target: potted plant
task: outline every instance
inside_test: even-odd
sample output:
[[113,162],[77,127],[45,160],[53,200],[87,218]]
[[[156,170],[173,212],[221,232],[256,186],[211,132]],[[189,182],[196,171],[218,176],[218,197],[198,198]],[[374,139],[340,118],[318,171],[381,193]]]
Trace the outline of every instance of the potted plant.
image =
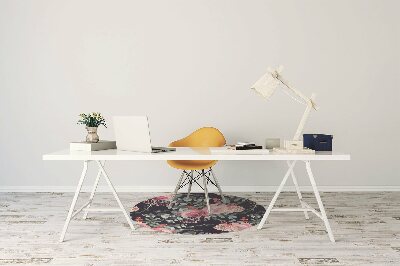
[[86,137],[86,142],[92,143],[96,143],[99,141],[99,137],[97,133],[97,130],[100,125],[104,125],[102,126],[107,127],[106,125],[106,121],[105,120],[100,113],[92,112],[93,113],[86,114],[82,113],[79,115],[80,119],[77,124],[81,124],[85,125],[88,133]]

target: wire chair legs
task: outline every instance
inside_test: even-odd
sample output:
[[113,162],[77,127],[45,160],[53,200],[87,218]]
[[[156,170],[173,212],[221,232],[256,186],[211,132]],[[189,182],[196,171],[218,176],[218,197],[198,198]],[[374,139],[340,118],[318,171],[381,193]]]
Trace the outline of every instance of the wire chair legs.
[[[210,183],[215,186],[218,190],[224,203],[226,202],[222,190],[220,186],[217,178],[212,169],[213,168],[198,170],[184,170],[177,184],[169,205],[171,208],[175,200],[177,194],[179,190],[187,185],[188,187],[188,192],[187,197],[190,197],[191,190],[194,183],[198,185],[205,193],[205,198],[207,205],[208,212],[210,213],[210,209],[207,185]],[[201,182],[200,177],[202,180],[202,184],[198,183]]]
[[193,169],[190,174],[191,175],[188,186],[188,191],[187,198],[189,199],[191,191],[193,181],[192,183],[193,175],[193,171],[194,173]]

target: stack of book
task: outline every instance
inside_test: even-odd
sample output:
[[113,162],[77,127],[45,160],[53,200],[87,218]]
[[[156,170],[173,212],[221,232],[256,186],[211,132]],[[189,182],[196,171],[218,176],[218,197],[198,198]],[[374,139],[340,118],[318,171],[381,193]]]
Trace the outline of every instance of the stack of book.
[[237,145],[230,145],[232,146],[218,147],[211,147],[210,150],[212,154],[227,154],[242,155],[246,155],[265,154],[269,154],[269,150],[267,149],[258,149],[260,148],[254,149],[241,149],[237,150],[235,146]]
[[96,143],[80,142],[71,142],[70,145],[70,150],[73,151],[95,151],[111,149],[116,149],[116,141],[100,140],[100,141]]
[[235,144],[235,149],[238,150],[247,150],[262,149],[262,146],[256,145],[255,143],[251,142],[237,142],[236,146]]

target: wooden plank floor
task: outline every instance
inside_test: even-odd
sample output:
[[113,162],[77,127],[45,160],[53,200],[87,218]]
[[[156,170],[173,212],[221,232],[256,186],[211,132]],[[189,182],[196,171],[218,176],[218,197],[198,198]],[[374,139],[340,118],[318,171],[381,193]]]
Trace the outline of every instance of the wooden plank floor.
[[[337,243],[330,243],[321,220],[310,213],[310,220],[306,221],[302,213],[272,213],[268,224],[260,231],[253,228],[239,232],[214,235],[174,235],[149,231],[141,229],[131,233],[121,213],[107,214],[90,213],[88,220],[82,220],[80,215],[72,221],[64,243],[59,243],[58,238],[72,198],[72,193],[0,193],[0,265],[6,264],[33,265],[37,264],[60,265],[195,265],[379,265],[400,265],[400,192],[351,192],[321,194],[325,205]],[[127,210],[137,202],[162,193],[120,193],[121,199]],[[231,193],[231,194],[249,198],[265,206],[271,199],[273,193]],[[287,192],[282,194],[277,204],[281,206],[297,206],[297,199],[295,193]],[[116,206],[111,194],[99,193],[95,199],[95,205]],[[313,206],[317,205],[311,193],[304,193],[304,198]],[[85,192],[78,203],[83,203],[89,195]]]

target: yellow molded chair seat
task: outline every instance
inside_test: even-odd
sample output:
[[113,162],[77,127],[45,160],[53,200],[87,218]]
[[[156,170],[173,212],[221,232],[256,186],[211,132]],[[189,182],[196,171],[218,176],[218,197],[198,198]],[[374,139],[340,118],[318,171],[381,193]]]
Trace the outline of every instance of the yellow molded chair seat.
[[[225,145],[226,141],[222,133],[218,129],[211,127],[204,127],[195,131],[188,136],[182,139],[173,142],[168,146],[173,147],[221,147]],[[218,161],[214,160],[168,160],[167,163],[171,166],[177,169],[186,170],[200,170],[209,168],[215,165]]]

